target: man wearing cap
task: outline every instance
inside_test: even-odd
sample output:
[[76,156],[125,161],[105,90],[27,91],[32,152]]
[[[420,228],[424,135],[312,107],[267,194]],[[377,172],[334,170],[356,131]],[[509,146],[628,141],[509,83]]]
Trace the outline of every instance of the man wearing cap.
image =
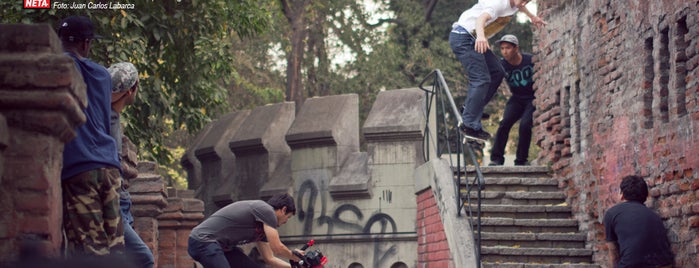
[[453,52],[464,68],[468,76],[469,83],[467,97],[463,107],[462,116],[463,124],[457,126],[465,135],[486,140],[492,136],[483,129],[480,121],[485,106],[496,92],[504,76],[504,71],[497,58],[490,49],[488,38],[502,30],[516,12],[521,11],[525,13],[537,27],[546,24],[543,20],[529,12],[525,6],[530,0],[482,0],[462,13],[459,18],[452,26],[452,30],[449,37],[449,42]]
[[138,172],[134,166],[129,165],[123,148],[125,144],[121,140],[129,140],[123,133],[120,122],[120,114],[127,105],[133,104],[139,84],[138,72],[136,68],[132,63],[126,62],[120,62],[111,65],[108,69],[112,80],[111,111],[111,129],[110,133],[117,143],[118,154],[122,169],[121,178],[121,186],[118,191],[120,196],[119,202],[121,215],[124,227],[124,235],[126,252],[137,267],[152,268],[154,264],[154,257],[150,250],[133,228],[134,219],[130,209],[132,205],[130,195],[128,191],[128,180],[132,179],[138,176]]
[[94,33],[94,26],[88,18],[83,16],[71,16],[60,22],[58,31],[65,53],[73,59],[84,80],[86,86],[88,105],[83,110],[87,122],[76,129],[77,137],[65,144],[63,156],[63,166],[61,174],[64,208],[64,227],[68,244],[73,253],[102,256],[123,251],[124,244],[123,226],[119,210],[119,197],[117,190],[120,183],[119,171],[120,167],[115,140],[110,135],[111,90],[112,84],[110,75],[106,68],[88,59],[91,43],[97,37]]
[[520,53],[518,40],[516,36],[508,34],[504,36],[494,44],[500,48],[502,56],[501,63],[506,72],[506,81],[512,94],[506,105],[502,119],[497,130],[490,157],[490,166],[504,165],[504,153],[510,131],[513,125],[519,120],[519,137],[514,165],[528,165],[528,155],[532,133],[533,115],[535,108],[533,104],[534,97],[533,82],[533,68],[532,55],[527,53]]

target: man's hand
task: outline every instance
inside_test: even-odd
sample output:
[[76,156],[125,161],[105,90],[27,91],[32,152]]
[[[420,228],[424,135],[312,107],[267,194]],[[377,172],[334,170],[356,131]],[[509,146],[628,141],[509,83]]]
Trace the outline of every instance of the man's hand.
[[547,24],[544,20],[537,16],[534,16],[530,18],[535,27],[540,28],[547,25]]
[[[298,259],[301,260],[300,256],[304,256],[305,255],[305,251],[298,249],[293,249],[292,251],[295,256],[300,258]],[[296,260],[294,261],[299,261],[297,260]]]
[[475,51],[482,54],[486,52],[490,47],[489,44],[488,39],[482,36],[478,36],[480,37],[477,37],[475,45]]

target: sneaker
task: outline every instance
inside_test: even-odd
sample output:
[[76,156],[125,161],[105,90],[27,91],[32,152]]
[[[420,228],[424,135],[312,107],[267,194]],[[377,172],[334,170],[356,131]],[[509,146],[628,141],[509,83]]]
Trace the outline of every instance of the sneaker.
[[462,124],[459,127],[459,129],[464,135],[484,140],[487,140],[491,138],[491,135],[487,132],[481,129],[477,130],[466,126]]
[[513,165],[518,166],[528,166],[531,164],[527,161],[523,162],[524,163],[520,162],[515,162],[515,164]]
[[495,161],[491,162],[487,165],[490,166],[502,166],[503,164],[504,163],[494,162]]

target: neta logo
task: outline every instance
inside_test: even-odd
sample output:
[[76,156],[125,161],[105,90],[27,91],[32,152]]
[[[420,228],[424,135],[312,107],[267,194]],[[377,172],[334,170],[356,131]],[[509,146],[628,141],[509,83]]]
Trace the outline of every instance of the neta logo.
[[29,8],[34,9],[49,9],[50,7],[50,0],[24,0],[24,7],[25,9]]

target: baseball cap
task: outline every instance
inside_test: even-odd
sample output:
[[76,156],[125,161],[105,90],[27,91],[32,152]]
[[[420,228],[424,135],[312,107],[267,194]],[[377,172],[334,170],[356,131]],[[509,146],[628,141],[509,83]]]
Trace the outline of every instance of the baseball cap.
[[518,46],[519,45],[517,37],[513,35],[509,34],[501,37],[501,39],[495,42],[496,47],[497,46],[502,42],[506,42],[516,45],[514,46]]
[[108,69],[112,80],[112,93],[117,93],[125,91],[131,88],[135,85],[138,80],[138,73],[136,67],[132,63],[126,62],[120,62],[111,65]]
[[94,26],[90,19],[84,16],[71,16],[64,19],[60,22],[58,31],[58,35],[65,40],[72,41],[84,40],[89,39],[97,39],[102,37],[95,34],[94,31]]

